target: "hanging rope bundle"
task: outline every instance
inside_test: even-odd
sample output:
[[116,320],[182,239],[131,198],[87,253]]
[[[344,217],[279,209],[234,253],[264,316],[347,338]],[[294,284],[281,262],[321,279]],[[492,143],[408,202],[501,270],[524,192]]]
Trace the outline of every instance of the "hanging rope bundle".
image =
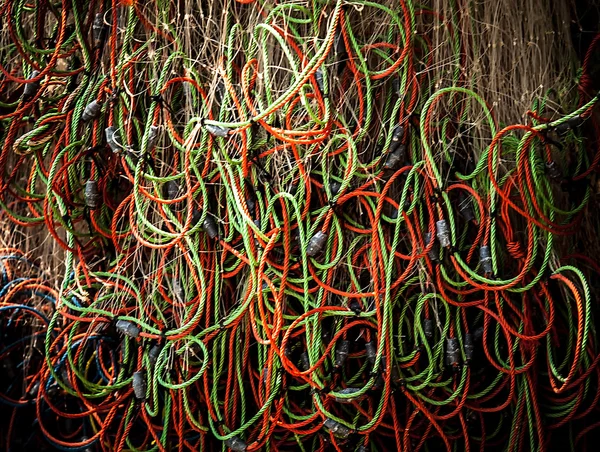
[[[14,250],[0,251],[3,277],[0,293],[0,332],[11,338],[0,347],[0,361],[13,373],[1,378],[0,399],[12,407],[13,424],[19,410],[34,407],[39,436],[21,437],[23,448],[43,440],[58,450],[169,450],[176,443],[183,450],[449,450],[454,447],[546,450],[555,432],[568,430],[573,445],[596,426],[600,393],[599,340],[594,325],[600,268],[581,231],[598,230],[590,213],[596,201],[595,175],[600,161],[598,103],[590,62],[599,42],[592,43],[577,89],[564,96],[551,89],[536,96],[522,124],[504,124],[460,68],[464,56],[460,9],[447,18],[412,1],[260,2],[31,2],[0,2],[2,16],[11,17],[2,33],[0,93],[0,204],[3,216],[17,227],[42,230],[62,249],[56,292],[31,271],[31,259]],[[439,84],[430,28],[446,34],[455,58]],[[15,435],[6,435],[6,448],[16,448]],[[31,341],[34,352],[19,365]]]

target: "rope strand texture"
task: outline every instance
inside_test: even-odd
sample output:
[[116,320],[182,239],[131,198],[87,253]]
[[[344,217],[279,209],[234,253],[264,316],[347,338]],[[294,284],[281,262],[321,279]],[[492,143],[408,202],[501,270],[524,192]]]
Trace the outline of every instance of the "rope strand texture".
[[[458,447],[547,450],[554,432],[567,427],[575,442],[597,425],[576,423],[597,412],[600,374],[594,305],[600,268],[579,240],[595,198],[589,182],[600,161],[597,106],[586,58],[577,97],[558,115],[548,108],[552,91],[535,100],[525,124],[499,124],[494,111],[461,72],[452,70],[452,86],[436,86],[429,26],[444,27],[454,44],[457,62],[468,45],[461,41],[463,11],[454,6],[455,17],[446,18],[411,1],[261,2],[141,2],[137,1],[33,2],[6,0],[0,6],[5,22],[0,62],[1,205],[3,218],[20,228],[41,231],[63,250],[56,258],[62,267],[54,291],[20,250],[1,249],[0,331],[2,335],[0,400],[11,408],[11,421],[0,429],[6,450],[50,446],[58,450],[170,450],[175,443],[183,450],[450,450]],[[17,435],[18,415],[35,410],[35,431]]]

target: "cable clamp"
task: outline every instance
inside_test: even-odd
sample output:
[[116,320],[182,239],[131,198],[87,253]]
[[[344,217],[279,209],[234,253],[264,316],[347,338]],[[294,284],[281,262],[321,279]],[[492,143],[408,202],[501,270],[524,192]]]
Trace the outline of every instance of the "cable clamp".
[[349,311],[354,313],[355,317],[359,317],[362,311],[360,308],[354,307],[355,308],[350,308]]
[[111,91],[111,94],[109,100],[110,103],[114,103],[117,101],[118,97],[121,92],[121,88],[118,88],[113,91]]
[[385,372],[383,368],[380,368],[376,370],[371,370],[368,375],[370,377],[375,378],[381,376]]

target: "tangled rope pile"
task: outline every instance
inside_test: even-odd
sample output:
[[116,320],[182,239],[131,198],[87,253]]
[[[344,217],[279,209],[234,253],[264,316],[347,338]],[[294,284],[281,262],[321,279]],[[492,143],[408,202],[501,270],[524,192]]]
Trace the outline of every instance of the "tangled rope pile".
[[[7,0],[0,4],[5,23],[0,85],[0,203],[4,217],[20,227],[42,226],[64,250],[64,272],[56,293],[33,275],[14,279],[13,265],[29,261],[13,250],[3,250],[0,331],[7,339],[0,350],[5,375],[0,390],[15,419],[20,410],[34,407],[40,435],[27,438],[5,435],[5,447],[31,447],[43,439],[59,450],[171,450],[177,443],[182,450],[403,450],[501,447],[508,450],[547,449],[553,430],[568,428],[574,445],[593,427],[600,393],[599,344],[595,326],[598,265],[579,235],[596,192],[595,176],[600,158],[597,102],[588,68],[584,64],[575,106],[551,117],[547,105],[556,101],[553,90],[536,100],[524,124],[504,126],[456,66],[451,86],[438,87],[428,72],[431,50],[425,30],[432,21],[442,21],[461,61],[460,32],[452,22],[405,0],[391,6],[366,0],[298,3],[240,1],[226,5],[219,44],[207,39],[203,46],[218,49],[213,61],[198,60],[188,53],[195,15],[208,27],[215,11],[201,5],[190,14],[179,2],[31,2]],[[379,28],[366,26],[376,16]]]

